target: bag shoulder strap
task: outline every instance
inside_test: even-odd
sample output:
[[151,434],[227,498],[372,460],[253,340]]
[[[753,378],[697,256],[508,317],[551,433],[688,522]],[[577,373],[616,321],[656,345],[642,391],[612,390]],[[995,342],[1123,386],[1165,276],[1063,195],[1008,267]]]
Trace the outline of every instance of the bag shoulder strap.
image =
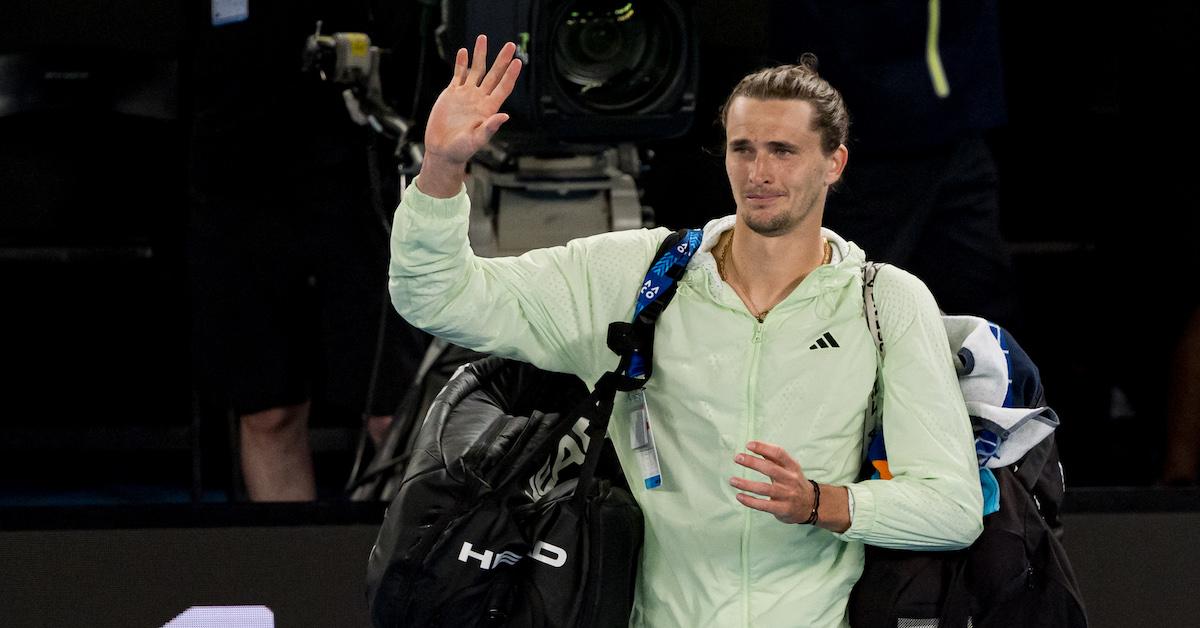
[[867,261],[862,264],[862,282],[864,317],[870,334],[877,348],[878,358],[875,382],[868,400],[866,415],[864,419],[863,448],[863,459],[867,459],[867,451],[873,435],[880,425],[882,407],[879,398],[881,373],[885,352],[885,344],[879,320],[878,307],[874,297],[874,289],[878,272],[885,264]]
[[[569,414],[573,417],[582,417],[588,420],[587,434],[596,444],[603,441],[614,405],[616,392],[635,390],[644,386],[652,374],[652,354],[655,323],[674,295],[688,263],[701,244],[703,233],[698,229],[684,229],[672,233],[661,243],[640,287],[635,308],[633,321],[629,323],[620,321],[611,323],[608,330],[607,345],[622,358],[616,368],[602,375],[589,395]],[[580,508],[589,491],[599,462],[601,447],[588,447],[573,498]]]
[[654,329],[657,319],[673,298],[685,270],[693,255],[699,249],[704,233],[699,229],[682,229],[671,234],[664,240],[647,270],[643,281],[639,288],[632,322],[619,321],[610,323],[607,338],[608,347],[622,358],[614,372],[618,377],[618,390],[629,391],[644,387],[652,373]]

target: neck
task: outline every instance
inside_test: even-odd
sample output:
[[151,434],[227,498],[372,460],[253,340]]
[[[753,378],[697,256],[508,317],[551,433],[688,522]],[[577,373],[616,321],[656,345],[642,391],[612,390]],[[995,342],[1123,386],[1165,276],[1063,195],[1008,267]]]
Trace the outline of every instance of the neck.
[[805,230],[798,229],[791,233],[775,237],[765,237],[743,226],[725,233],[717,246],[723,247],[719,254],[723,261],[724,278],[739,296],[753,314],[760,319],[791,292],[806,276],[825,261],[826,246],[818,227]]
[[792,283],[796,283],[822,263],[825,256],[825,249],[819,226],[798,229],[782,236],[770,237],[759,235],[747,227],[733,229],[731,248],[729,253],[730,263],[736,267],[741,285],[753,291],[779,289]]

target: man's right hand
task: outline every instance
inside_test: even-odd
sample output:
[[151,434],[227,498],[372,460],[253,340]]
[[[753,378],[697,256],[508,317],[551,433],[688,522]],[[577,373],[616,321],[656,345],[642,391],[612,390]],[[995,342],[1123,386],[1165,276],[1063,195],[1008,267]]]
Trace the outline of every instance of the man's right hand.
[[468,68],[468,53],[464,47],[456,53],[454,73],[449,85],[441,92],[430,113],[425,130],[425,154],[418,186],[423,193],[440,198],[450,198],[459,192],[467,163],[476,152],[483,148],[509,116],[497,111],[511,93],[521,68],[521,61],[513,58],[517,47],[510,41],[504,45],[492,66],[485,74],[487,47],[486,35],[478,35]]

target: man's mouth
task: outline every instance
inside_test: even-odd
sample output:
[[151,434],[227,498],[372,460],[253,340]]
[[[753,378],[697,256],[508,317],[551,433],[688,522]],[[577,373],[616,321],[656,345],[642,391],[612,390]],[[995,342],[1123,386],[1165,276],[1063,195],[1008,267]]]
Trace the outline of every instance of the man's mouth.
[[766,201],[781,197],[783,195],[779,193],[761,192],[753,192],[751,193],[746,193],[747,200],[752,201]]

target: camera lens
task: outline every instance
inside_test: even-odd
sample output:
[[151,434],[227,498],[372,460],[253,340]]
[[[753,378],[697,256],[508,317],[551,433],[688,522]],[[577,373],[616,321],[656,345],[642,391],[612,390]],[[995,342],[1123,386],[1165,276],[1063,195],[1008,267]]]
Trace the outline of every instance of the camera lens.
[[673,29],[661,2],[645,3],[605,0],[579,0],[563,4],[554,19],[550,34],[553,50],[551,72],[558,86],[574,104],[585,110],[610,113],[633,112],[659,99],[670,86],[673,74],[679,68],[683,46],[677,29]]
[[593,63],[611,60],[621,53],[621,32],[610,25],[597,23],[578,30],[578,39],[567,43],[576,47],[571,51],[572,57]]

